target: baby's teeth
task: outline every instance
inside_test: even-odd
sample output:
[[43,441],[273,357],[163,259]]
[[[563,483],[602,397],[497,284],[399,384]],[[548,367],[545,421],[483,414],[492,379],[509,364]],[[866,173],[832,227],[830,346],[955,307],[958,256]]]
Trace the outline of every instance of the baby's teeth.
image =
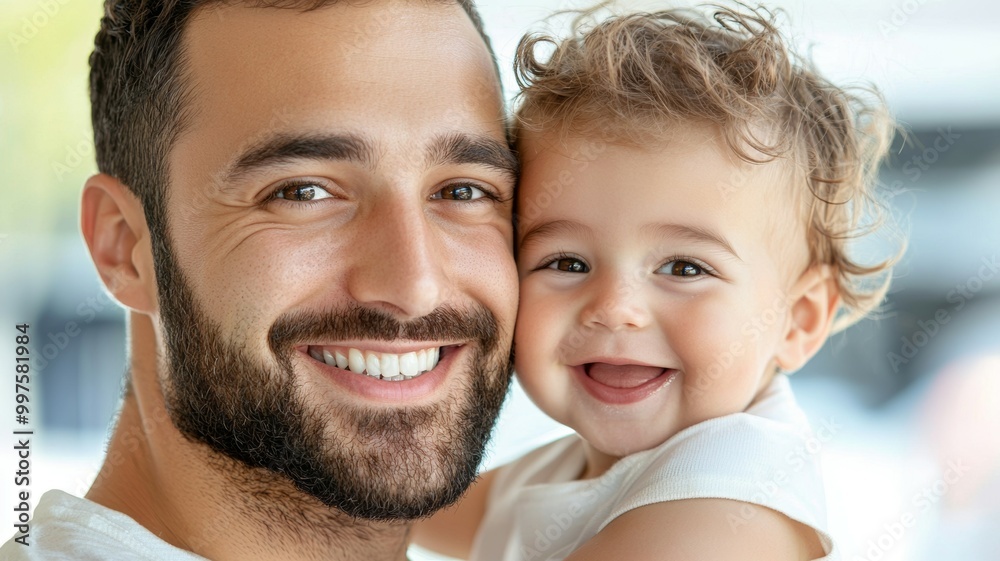
[[339,351],[335,351],[334,355],[337,367],[341,369],[347,369],[349,365],[349,361],[347,357]]
[[381,374],[383,378],[390,379],[400,374],[399,359],[398,354],[382,353],[380,359]]
[[323,353],[324,362],[328,365],[334,366],[336,365],[336,361],[332,353],[328,350],[324,350]]
[[403,376],[410,377],[416,376],[418,373],[418,360],[416,352],[409,352],[399,356],[399,368],[400,372]]
[[381,374],[379,356],[377,353],[369,352],[365,354],[365,361],[367,373],[370,376],[378,378]]
[[348,355],[349,369],[353,372],[360,374],[365,373],[366,362],[363,354],[358,349],[351,348]]

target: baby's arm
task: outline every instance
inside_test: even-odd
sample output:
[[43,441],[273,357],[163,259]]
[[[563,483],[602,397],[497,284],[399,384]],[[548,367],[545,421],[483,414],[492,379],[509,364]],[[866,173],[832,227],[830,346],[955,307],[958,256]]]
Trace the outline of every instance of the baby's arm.
[[447,508],[440,510],[430,518],[419,520],[412,528],[411,541],[419,546],[441,554],[460,559],[469,559],[475,535],[485,513],[488,494],[496,470],[492,470],[481,474],[458,502]]
[[746,519],[742,513],[747,505],[738,501],[712,498],[671,501],[644,506],[621,515],[566,559],[566,561],[600,561],[611,559],[634,561],[672,561],[709,559],[715,561],[794,561],[818,559],[825,555],[815,531],[771,509],[752,504],[753,515]]

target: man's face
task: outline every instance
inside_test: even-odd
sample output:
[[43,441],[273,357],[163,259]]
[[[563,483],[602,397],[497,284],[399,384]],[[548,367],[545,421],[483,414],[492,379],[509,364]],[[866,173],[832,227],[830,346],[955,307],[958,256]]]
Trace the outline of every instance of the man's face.
[[182,433],[248,465],[276,471],[322,501],[356,516],[385,519],[416,517],[453,501],[470,482],[510,379],[510,341],[517,300],[517,278],[512,256],[511,203],[515,172],[505,141],[498,90],[487,49],[460,6],[395,2],[331,7],[309,12],[230,6],[199,11],[186,29],[186,82],[191,85],[188,122],[169,157],[170,180],[166,199],[170,254],[158,256],[161,332],[169,363],[161,375],[168,409]]

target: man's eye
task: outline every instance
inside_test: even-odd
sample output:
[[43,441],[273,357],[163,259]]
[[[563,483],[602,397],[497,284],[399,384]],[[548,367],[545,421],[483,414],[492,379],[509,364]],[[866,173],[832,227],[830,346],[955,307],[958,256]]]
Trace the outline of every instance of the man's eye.
[[566,272],[577,273],[585,273],[589,272],[589,266],[579,259],[567,257],[556,259],[547,264],[545,268],[553,269]]
[[298,184],[286,185],[278,188],[273,194],[273,198],[301,202],[324,199],[333,196],[320,186],[316,184],[308,183],[310,184]]
[[706,273],[703,267],[690,261],[678,260],[674,260],[663,265],[657,272],[664,273],[674,276],[683,277],[696,277]]
[[478,200],[488,195],[483,190],[470,184],[453,184],[445,187],[432,195],[432,199],[438,199],[463,201]]

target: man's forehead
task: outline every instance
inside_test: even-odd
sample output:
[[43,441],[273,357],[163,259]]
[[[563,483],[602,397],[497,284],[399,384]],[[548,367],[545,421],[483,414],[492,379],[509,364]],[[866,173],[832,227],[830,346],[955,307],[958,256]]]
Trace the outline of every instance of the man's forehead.
[[173,163],[188,166],[201,159],[214,172],[250,147],[278,136],[357,133],[371,150],[354,151],[360,156],[382,155],[382,149],[397,150],[402,146],[424,153],[432,139],[450,131],[504,139],[503,110],[499,87],[488,49],[462,8],[458,4],[414,2],[373,2],[360,5],[339,4],[308,12],[228,6],[208,9],[198,15],[185,36],[185,71],[191,94],[186,101],[190,117],[172,155]]
[[275,55],[299,53],[302,48],[306,54],[321,54],[322,47],[337,46],[339,54],[348,59],[366,56],[386,48],[397,50],[401,58],[414,54],[404,48],[408,44],[426,44],[435,40],[443,44],[455,39],[474,38],[469,44],[469,51],[486,51],[485,43],[464,11],[457,2],[408,0],[377,0],[369,2],[352,2],[338,1],[303,3],[321,5],[315,9],[290,9],[286,7],[259,6],[255,3],[225,2],[209,3],[195,10],[184,30],[186,46],[198,54],[202,45],[224,50],[231,44],[239,50],[268,51]]
[[360,91],[366,86],[382,88],[385,94],[405,94],[415,80],[438,81],[442,87],[455,87],[455,80],[477,85],[493,97],[500,90],[488,48],[461,7],[454,3],[410,1],[396,2],[337,3],[310,11],[250,7],[240,4],[211,5],[197,13],[184,31],[184,70],[196,90],[195,98],[223,93],[222,102],[237,102],[278,94],[284,104],[317,91]]

